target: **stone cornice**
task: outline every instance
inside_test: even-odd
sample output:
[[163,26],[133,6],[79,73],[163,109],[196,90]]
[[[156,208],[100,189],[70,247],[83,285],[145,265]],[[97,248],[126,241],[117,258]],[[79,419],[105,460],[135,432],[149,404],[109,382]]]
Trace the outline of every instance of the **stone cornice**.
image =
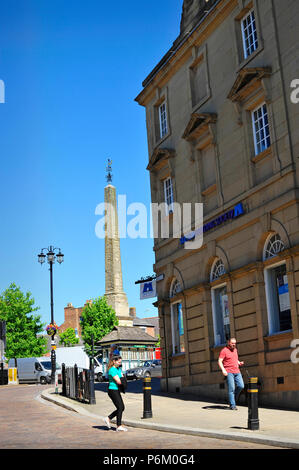
[[172,47],[164,56],[158,64],[143,82],[143,89],[135,99],[141,106],[146,106],[150,100],[154,97],[156,88],[164,86],[176,72],[192,55],[192,50],[193,46],[201,46],[213,32],[225,19],[234,9],[238,3],[238,0],[220,0],[214,4],[208,14],[204,16],[188,35],[178,38],[174,43]]
[[147,170],[152,171],[156,171],[160,169],[169,159],[169,158],[173,158],[175,156],[175,152],[173,149],[163,148],[159,148],[155,149],[150,159],[149,163],[147,167]]
[[209,113],[203,113],[201,114],[197,113],[193,113],[189,122],[182,136],[182,138],[188,141],[192,141],[200,138],[209,128],[209,124],[216,123],[217,119],[217,114]]
[[272,71],[271,67],[258,67],[254,68],[245,68],[240,71],[230,92],[227,98],[234,102],[244,101],[253,91],[261,86],[261,81],[262,79],[270,76]]

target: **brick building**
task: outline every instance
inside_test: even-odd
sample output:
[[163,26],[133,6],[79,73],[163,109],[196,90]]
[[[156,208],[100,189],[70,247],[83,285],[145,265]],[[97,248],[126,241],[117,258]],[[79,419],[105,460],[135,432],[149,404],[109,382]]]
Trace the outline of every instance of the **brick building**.
[[[73,328],[80,339],[81,337],[81,331],[80,320],[83,308],[89,303],[93,301],[87,300],[83,307],[73,307],[72,303],[68,303],[64,310],[64,315],[65,319],[63,324],[59,328],[59,333],[64,332],[68,328]],[[136,315],[136,308],[132,306],[129,310],[129,314],[133,322],[133,327],[138,327],[145,331],[149,335],[153,337],[157,338],[159,334],[158,317],[142,318],[138,318]]]
[[75,331],[77,336],[81,338],[81,331],[80,320],[83,308],[91,302],[91,300],[87,300],[84,306],[82,307],[75,307],[71,304],[73,303],[68,303],[66,307],[64,309],[64,323],[59,327],[59,331],[60,333],[65,331],[65,330],[69,328],[73,328]]
[[[299,106],[291,98],[291,85],[298,77],[299,2],[294,0],[184,0],[180,33],[169,50],[145,80],[136,101],[145,107],[149,154],[149,164],[152,203],[165,203],[166,216],[170,224],[170,237],[155,237],[154,246],[156,275],[164,274],[164,280],[157,284],[163,366],[163,386],[173,390],[187,391],[218,397],[224,396],[222,375],[217,364],[218,354],[229,336],[236,336],[240,355],[250,375],[257,375],[261,380],[260,403],[299,408],[299,365],[291,360],[293,341],[299,338],[299,235],[298,208]],[[189,249],[193,233],[174,238],[171,233],[175,203],[203,203],[203,246]]]

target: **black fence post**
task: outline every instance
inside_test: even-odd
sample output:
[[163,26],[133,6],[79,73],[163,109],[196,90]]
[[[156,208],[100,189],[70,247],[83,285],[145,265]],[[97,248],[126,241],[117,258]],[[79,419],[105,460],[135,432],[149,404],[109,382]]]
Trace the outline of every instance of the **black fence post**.
[[151,396],[151,377],[145,377],[143,380],[143,402],[144,406],[143,415],[143,419],[152,418]]
[[78,397],[78,368],[77,364],[75,364],[74,367],[74,380],[75,384],[74,382],[75,390],[75,399],[79,398]]
[[62,366],[62,370],[61,374],[62,378],[62,395],[65,396],[66,396],[66,376],[65,369],[65,365],[63,362]]
[[256,377],[249,377],[248,387],[247,391],[248,395],[248,429],[253,430],[259,430],[258,404],[258,378]]
[[94,339],[93,335],[91,335],[92,343],[92,347],[90,360],[89,385],[89,403],[92,404],[96,404],[95,396],[94,379]]

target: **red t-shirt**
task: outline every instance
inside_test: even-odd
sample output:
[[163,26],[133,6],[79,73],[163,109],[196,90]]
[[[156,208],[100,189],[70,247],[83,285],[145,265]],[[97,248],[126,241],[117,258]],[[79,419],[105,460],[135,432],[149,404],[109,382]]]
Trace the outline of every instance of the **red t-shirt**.
[[232,350],[227,347],[226,347],[221,350],[219,357],[223,359],[223,365],[227,372],[230,373],[239,373],[240,371],[238,362],[238,360],[239,362],[237,349]]

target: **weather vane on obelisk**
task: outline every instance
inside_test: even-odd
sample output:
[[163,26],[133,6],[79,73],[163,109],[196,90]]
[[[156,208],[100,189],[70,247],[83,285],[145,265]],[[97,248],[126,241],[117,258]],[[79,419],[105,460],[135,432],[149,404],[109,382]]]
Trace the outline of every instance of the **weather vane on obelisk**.
[[106,179],[108,183],[108,184],[112,183],[112,161],[109,157],[108,160],[108,164],[106,168]]

